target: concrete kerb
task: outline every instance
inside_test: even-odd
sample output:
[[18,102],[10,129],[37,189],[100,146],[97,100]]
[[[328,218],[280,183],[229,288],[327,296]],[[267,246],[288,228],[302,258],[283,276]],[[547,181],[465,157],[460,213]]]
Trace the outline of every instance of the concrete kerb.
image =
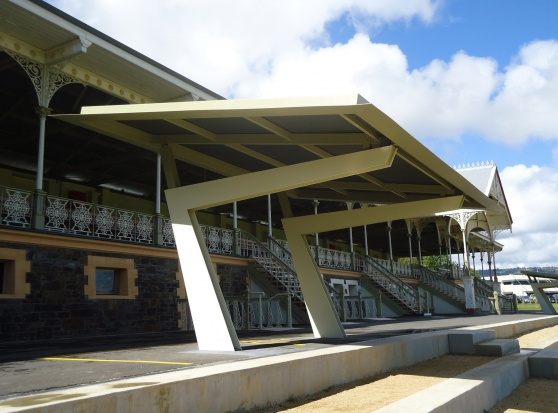
[[[78,387],[0,401],[0,412],[22,412],[61,413],[83,411],[94,413],[112,411],[136,413],[160,411],[241,411],[284,401],[289,398],[312,394],[330,387],[351,382],[398,368],[408,366],[449,353],[449,335],[452,331],[429,332],[306,351],[221,364]],[[558,324],[558,315],[512,323],[506,323],[483,326],[476,329],[495,329],[498,337],[503,338]],[[519,377],[515,372],[518,367],[510,367],[509,379],[467,376],[466,382],[486,380],[487,386],[512,390],[521,383],[512,377]],[[461,375],[459,380],[448,381],[446,385],[457,400],[472,397],[471,389],[464,389]],[[522,362],[520,370],[528,372],[527,364]],[[505,390],[499,390],[497,394],[503,394]]]
[[467,412],[481,412],[485,411],[507,396],[520,385],[526,381],[529,376],[527,361],[532,352],[523,351],[519,353],[503,357],[490,362],[403,399],[375,411],[377,413],[397,413],[407,411],[412,411],[418,413],[427,412],[444,413]]

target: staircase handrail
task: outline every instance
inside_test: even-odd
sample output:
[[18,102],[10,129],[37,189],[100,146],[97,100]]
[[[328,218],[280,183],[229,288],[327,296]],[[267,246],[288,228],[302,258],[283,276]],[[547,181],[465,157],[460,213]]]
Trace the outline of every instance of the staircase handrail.
[[[248,232],[239,229],[238,231],[243,236],[239,238],[242,244],[241,248],[245,249],[248,255],[252,257],[259,264],[266,269],[268,273],[278,280],[284,286],[287,291],[300,300],[304,300],[296,272],[286,263],[281,259],[266,245],[260,241],[254,236]],[[276,267],[271,267],[268,260],[272,261]],[[280,269],[280,274],[277,273],[276,269]]]
[[[479,278],[474,277],[474,285],[475,291],[478,291],[480,293],[478,295],[482,294],[482,296],[489,300],[493,297],[494,292],[492,286],[484,280]],[[501,309],[505,309],[513,312],[514,307],[514,303],[513,298],[511,298],[499,293],[498,296],[501,303],[500,306]]]
[[476,278],[475,276],[474,280],[475,288],[478,289],[482,289],[491,294],[492,294],[493,290],[492,285],[491,285],[484,280],[480,278]]
[[270,245],[270,249],[275,256],[285,264],[288,265],[294,272],[294,268],[292,260],[292,256],[289,250],[286,246],[282,245],[277,239],[271,236],[268,236],[268,242]]
[[456,284],[428,268],[420,266],[415,266],[415,274],[420,281],[426,284],[445,295],[450,297],[464,304],[465,304],[465,289],[460,285]]
[[365,273],[372,279],[392,294],[402,303],[414,312],[419,312],[421,308],[426,308],[421,305],[426,303],[419,302],[419,295],[417,290],[389,272],[386,268],[375,262],[370,256],[363,256],[355,252],[355,270]]

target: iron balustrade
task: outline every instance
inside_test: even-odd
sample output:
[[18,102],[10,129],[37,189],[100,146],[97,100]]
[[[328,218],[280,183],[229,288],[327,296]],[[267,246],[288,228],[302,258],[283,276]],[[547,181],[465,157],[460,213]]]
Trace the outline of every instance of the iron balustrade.
[[318,251],[316,256],[316,246],[310,246],[311,253],[316,257],[316,261],[319,267],[337,269],[349,271],[354,269],[353,262],[352,253],[320,247],[317,247]]
[[424,267],[415,267],[415,273],[420,281],[441,293],[465,305],[465,288],[454,283],[433,271]]
[[31,228],[33,205],[33,192],[6,187],[0,187],[0,209],[1,213],[0,218],[0,225],[22,228]]
[[377,263],[369,256],[365,257],[359,254],[355,254],[355,270],[367,274],[369,278],[379,285],[393,296],[395,300],[401,303],[405,307],[415,313],[420,313],[423,308],[426,308],[426,300],[421,297],[417,290],[401,280],[381,265]]
[[[240,243],[240,247],[241,255],[245,257],[251,257],[272,276],[281,283],[287,292],[291,293],[297,299],[303,301],[303,297],[297,275],[292,267],[292,259],[289,252],[283,247],[276,243],[270,238],[271,248],[262,243],[255,237],[249,233],[238,229],[237,238]],[[274,250],[277,251],[278,246],[281,254],[287,262],[284,261],[275,254]]]
[[155,215],[146,214],[117,208],[52,196],[47,196],[46,201],[44,229],[47,231],[79,235],[96,238],[109,239],[147,244],[154,244],[154,225]]
[[[474,278],[474,287],[476,292],[480,292],[477,295],[484,297],[491,303],[493,302],[494,291],[492,287],[489,283],[484,280],[478,278]],[[502,294],[498,294],[498,298],[500,310],[504,310],[512,312],[516,312],[515,299],[512,297],[508,297]]]

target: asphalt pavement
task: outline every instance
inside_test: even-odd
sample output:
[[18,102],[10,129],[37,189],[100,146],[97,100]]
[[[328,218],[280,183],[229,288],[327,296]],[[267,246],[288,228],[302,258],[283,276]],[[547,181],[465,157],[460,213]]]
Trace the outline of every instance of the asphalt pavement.
[[178,370],[185,370],[220,363],[233,363],[237,361],[271,356],[363,341],[380,340],[389,337],[465,327],[509,322],[545,316],[541,313],[521,313],[515,314],[480,316],[439,316],[372,319],[343,323],[347,335],[346,339],[315,339],[309,327],[279,328],[261,330],[237,331],[243,351],[230,352],[198,351],[194,332],[188,331],[148,334],[131,334],[118,336],[74,338],[33,342],[0,343],[0,400],[15,397],[83,385]]

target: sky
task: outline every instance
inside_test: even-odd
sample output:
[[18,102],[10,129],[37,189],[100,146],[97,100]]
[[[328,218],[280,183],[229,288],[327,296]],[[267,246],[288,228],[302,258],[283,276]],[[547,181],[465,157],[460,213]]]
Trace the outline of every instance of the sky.
[[496,162],[514,223],[511,231],[504,231],[496,238],[505,248],[495,256],[499,268],[558,266],[558,118],[558,1],[552,0],[238,0],[88,0],[48,0],[52,5],[228,99],[344,95],[358,93],[391,117],[450,166]]

